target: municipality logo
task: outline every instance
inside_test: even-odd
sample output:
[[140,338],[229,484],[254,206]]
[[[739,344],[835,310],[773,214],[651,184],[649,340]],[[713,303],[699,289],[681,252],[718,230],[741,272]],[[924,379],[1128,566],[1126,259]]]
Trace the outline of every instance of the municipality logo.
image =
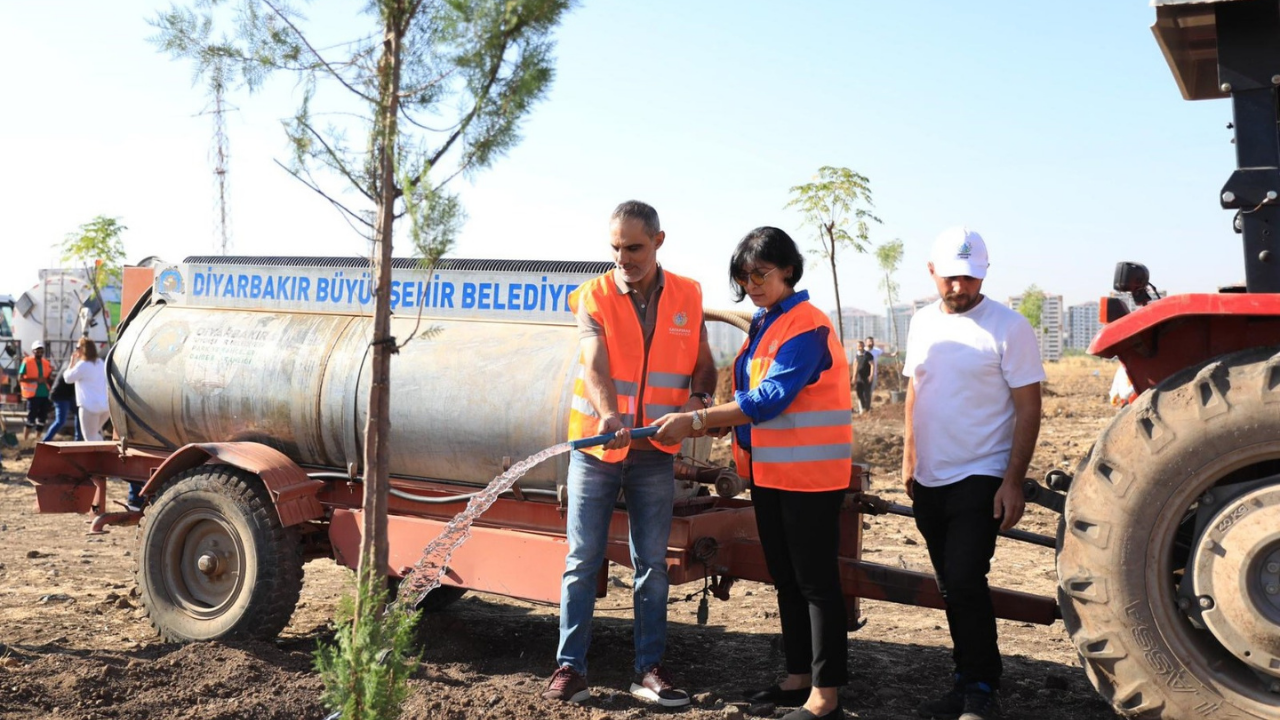
[[183,279],[181,274],[175,269],[170,268],[164,270],[159,274],[158,283],[161,292],[165,294],[179,294],[183,293]]
[[688,320],[687,314],[683,312],[678,312],[674,314],[673,320],[674,324],[678,327],[683,327],[687,324]]
[[969,259],[972,252],[972,246],[968,241],[964,241],[960,246],[957,255],[958,258],[963,259]]

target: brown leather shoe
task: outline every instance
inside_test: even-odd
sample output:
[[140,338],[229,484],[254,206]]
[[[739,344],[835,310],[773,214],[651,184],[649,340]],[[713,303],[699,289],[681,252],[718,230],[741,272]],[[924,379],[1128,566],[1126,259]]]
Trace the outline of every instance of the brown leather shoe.
[[638,677],[631,685],[630,691],[633,696],[666,707],[680,707],[690,704],[690,695],[685,691],[675,688],[670,673],[660,663]]
[[577,703],[584,702],[591,697],[585,677],[568,665],[564,665],[556,670],[551,677],[547,690],[542,693],[542,697],[549,700]]

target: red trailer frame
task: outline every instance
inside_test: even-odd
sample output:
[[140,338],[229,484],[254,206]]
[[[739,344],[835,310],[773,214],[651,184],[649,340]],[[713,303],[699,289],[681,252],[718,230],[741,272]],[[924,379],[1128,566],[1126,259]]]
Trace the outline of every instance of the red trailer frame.
[[[29,477],[35,487],[39,512],[95,513],[95,532],[116,524],[136,524],[142,513],[108,511],[108,477],[145,483],[144,495],[180,472],[207,463],[232,465],[257,474],[272,494],[282,524],[300,528],[309,557],[332,557],[341,565],[354,568],[358,562],[362,518],[360,485],[353,481],[315,479],[278,451],[254,442],[191,444],[172,453],[123,446],[116,442],[55,442],[38,444]],[[567,546],[563,508],[552,501],[503,497],[473,527],[471,539],[454,554],[442,584],[540,602],[558,602]],[[671,584],[677,585],[715,577],[717,595],[725,599],[733,578],[770,582],[755,525],[754,509],[749,500],[702,495],[677,505],[666,557]],[[858,627],[860,597],[939,609],[945,605],[932,575],[864,561],[861,557],[863,513],[885,505],[863,491],[862,467],[855,467],[841,522],[840,564],[851,629]],[[395,497],[389,502],[390,576],[402,577],[465,502],[426,505]],[[1048,625],[1060,617],[1055,599],[1011,590],[992,589],[998,617]],[[606,558],[630,567],[626,510],[616,510],[610,528]],[[393,488],[427,498],[457,495],[458,486],[393,477]],[[599,592],[603,597],[606,587],[602,573]]]

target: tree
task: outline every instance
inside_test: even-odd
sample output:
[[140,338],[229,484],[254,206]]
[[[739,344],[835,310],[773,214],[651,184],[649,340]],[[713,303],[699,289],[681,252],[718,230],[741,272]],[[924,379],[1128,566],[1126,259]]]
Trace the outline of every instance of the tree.
[[[897,324],[894,320],[893,309],[896,303],[899,286],[893,277],[900,265],[903,255],[904,248],[902,240],[897,238],[885,243],[876,248],[875,255],[883,276],[879,282],[879,287],[885,292],[886,306],[888,310],[890,343],[896,354],[900,344],[896,328]],[[893,371],[894,382],[893,386],[896,388],[900,379],[899,373]]]
[[1031,284],[1023,293],[1017,310],[1029,321],[1033,328],[1039,331],[1041,327],[1042,313],[1045,294],[1036,284]]
[[[803,214],[805,222],[816,226],[820,245],[817,254],[829,262],[832,274],[836,305],[839,337],[842,344],[845,340],[837,271],[837,253],[841,245],[865,254],[869,241],[869,222],[882,222],[870,210],[873,205],[869,179],[847,168],[821,167],[814,182],[789,188],[793,198],[785,207],[798,207]],[[852,233],[847,228],[853,220]]]
[[[390,333],[390,288],[392,247],[398,220],[408,220],[404,232],[428,267],[449,251],[463,218],[459,200],[444,187],[460,174],[486,167],[519,141],[519,122],[545,93],[554,76],[551,33],[573,0],[371,0],[360,4],[370,21],[349,43],[317,45],[303,28],[307,19],[284,0],[238,0],[230,17],[218,7],[232,4],[226,0],[194,0],[191,8],[174,7],[152,19],[160,33],[153,40],[173,57],[195,61],[198,75],[228,67],[241,84],[253,92],[275,71],[293,72],[304,92],[298,111],[285,125],[294,155],[284,169],[335,207],[353,228],[372,241],[373,322],[369,411],[365,433],[363,527],[358,583],[384,582],[388,559],[387,524],[388,492],[390,357],[399,347]],[[381,614],[385,594],[357,591],[351,628]],[[321,87],[345,99],[321,123],[311,109]],[[345,196],[334,192],[314,172],[321,169],[349,191]],[[344,717],[381,717],[376,711],[357,709]],[[227,25],[234,31],[215,36],[213,29]]]
[[[883,276],[879,282],[879,287],[885,292],[886,306],[891,313],[896,302],[899,286],[893,277],[900,265],[903,255],[904,247],[901,239],[895,239],[878,246],[875,251],[875,255]],[[895,323],[890,323],[890,342],[895,347],[899,345]]]
[[[126,255],[121,237],[126,228],[119,219],[100,215],[80,226],[76,231],[67,234],[61,244],[61,262],[66,265],[84,267],[96,297],[98,310],[106,326],[109,338],[114,338],[111,319],[107,304],[102,295],[102,288],[122,285],[122,266]],[[84,332],[88,333],[87,320]]]
[[120,284],[125,253],[121,236],[127,227],[121,224],[120,219],[99,215],[66,236],[60,245],[62,263],[76,266],[93,267],[88,280],[97,288]]

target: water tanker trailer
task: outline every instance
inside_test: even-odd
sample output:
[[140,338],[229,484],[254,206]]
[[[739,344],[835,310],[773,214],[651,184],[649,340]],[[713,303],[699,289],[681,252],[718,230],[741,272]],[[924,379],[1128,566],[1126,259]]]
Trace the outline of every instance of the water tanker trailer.
[[[136,576],[143,602],[158,633],[173,641],[272,636],[284,628],[298,598],[304,560],[326,556],[352,568],[358,563],[371,318],[368,266],[361,258],[190,258],[180,265],[126,269],[127,318],[108,359],[112,420],[118,438],[113,442],[40,444],[30,474],[43,512],[96,512],[95,529],[139,523]],[[392,332],[401,347],[391,361],[390,576],[402,577],[467,500],[512,463],[565,440],[577,361],[577,330],[566,297],[578,284],[613,267],[609,263],[446,260],[428,277],[415,260],[396,261],[392,293]],[[440,588],[426,596],[427,607],[441,607],[469,590],[557,603],[567,548],[562,491],[568,456],[562,455],[534,468],[477,520],[469,540],[452,556]],[[739,497],[746,484],[730,469],[708,463],[712,438],[686,441],[676,462],[679,485],[667,558],[672,584],[705,580],[711,592],[726,598],[734,579],[768,580],[750,501]],[[860,597],[942,606],[933,576],[861,561],[861,514],[873,500],[862,492],[862,468],[852,474],[842,541],[842,572],[852,619]],[[1050,624],[1056,617],[1053,599],[999,591],[998,604],[1002,616]],[[143,512],[108,512],[108,477],[142,482],[149,503]],[[629,566],[626,509],[620,506],[610,529],[608,559]],[[708,316],[745,324],[741,315],[708,311]]]

